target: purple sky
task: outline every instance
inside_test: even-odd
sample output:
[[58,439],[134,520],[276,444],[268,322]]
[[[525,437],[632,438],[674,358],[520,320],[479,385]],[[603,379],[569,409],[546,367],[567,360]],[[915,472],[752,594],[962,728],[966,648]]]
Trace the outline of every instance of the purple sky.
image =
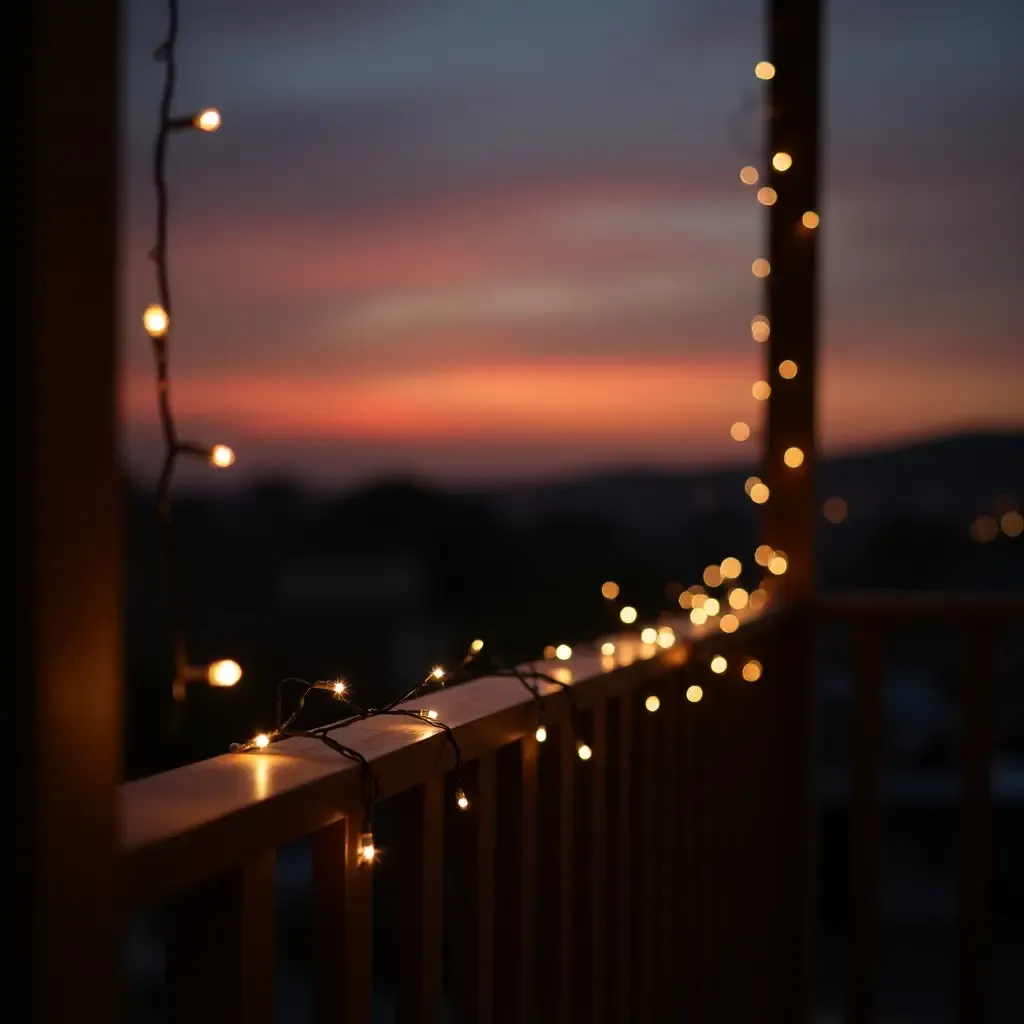
[[[399,469],[455,481],[533,477],[626,463],[673,465],[754,457],[728,437],[731,422],[760,416],[749,390],[765,356],[747,328],[760,294],[749,265],[762,249],[763,211],[737,173],[761,157],[754,64],[762,57],[762,3],[737,0],[181,0],[179,112],[215,104],[225,116],[221,132],[176,136],[172,164],[173,374],[183,435],[237,447],[233,479],[270,470],[339,482]],[[822,438],[834,450],[965,427],[1024,425],[1024,352],[1016,297],[1024,272],[1021,201],[1024,14],[1016,0],[835,0],[830,6],[823,242]],[[138,313],[152,298],[152,190],[147,177],[162,69],[150,57],[164,30],[163,0],[131,0],[126,34],[124,412],[126,452],[133,467],[151,475],[157,450],[151,364]]]

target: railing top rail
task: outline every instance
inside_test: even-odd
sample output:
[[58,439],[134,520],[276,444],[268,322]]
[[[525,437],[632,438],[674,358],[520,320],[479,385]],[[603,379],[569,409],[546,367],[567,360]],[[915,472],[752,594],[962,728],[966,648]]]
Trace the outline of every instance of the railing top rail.
[[847,619],[851,618],[902,621],[955,620],[1024,621],[1024,598],[1010,594],[967,594],[955,592],[905,592],[872,591],[868,592],[826,592],[816,595],[810,605],[815,612],[828,618]]
[[[121,786],[122,891],[127,907],[145,905],[180,891],[263,850],[293,842],[350,813],[360,812],[360,768],[313,739],[295,738],[276,743],[262,752],[225,754]],[[515,678],[487,677],[435,691],[414,705],[435,708],[441,720],[452,729],[466,761],[531,733],[537,725],[532,698]],[[391,717],[370,719],[347,726],[341,739],[371,760],[382,799],[404,790],[450,768],[451,753],[442,733],[423,721]],[[570,662],[538,663],[547,673],[570,672],[575,703],[582,708],[670,672],[681,663],[679,652],[642,644],[635,634],[609,638],[617,643],[613,658],[581,650]],[[715,649],[725,652],[746,641],[751,629],[769,620],[765,616],[729,636],[700,627],[687,636],[677,622],[679,639],[700,646],[704,637],[714,637]],[[568,705],[559,687],[542,682],[546,723],[557,724],[566,714]]]

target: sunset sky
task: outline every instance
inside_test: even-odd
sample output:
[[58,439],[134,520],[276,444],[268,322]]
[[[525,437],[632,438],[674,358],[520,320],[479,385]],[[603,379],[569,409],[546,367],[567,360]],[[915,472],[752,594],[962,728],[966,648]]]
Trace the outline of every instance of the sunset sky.
[[[748,330],[760,293],[749,264],[763,249],[764,212],[737,173],[762,155],[754,63],[764,55],[761,0],[182,0],[178,112],[217,105],[225,118],[220,132],[176,135],[171,170],[174,398],[184,437],[236,447],[235,479],[278,470],[315,482],[345,483],[386,472],[414,472],[448,482],[535,478],[620,465],[691,465],[755,457],[753,448],[729,440],[730,423],[759,416],[749,390],[765,355]],[[1022,6],[1017,0],[833,0],[829,25],[823,245],[822,440],[831,451],[976,426],[1024,426],[1024,356],[1019,295],[1024,277]],[[164,0],[129,0],[124,60],[126,78],[123,393],[126,452],[133,469],[151,475],[158,452],[152,366],[139,315],[155,295],[152,269],[153,197],[149,174],[162,68],[151,57],[164,32]]]

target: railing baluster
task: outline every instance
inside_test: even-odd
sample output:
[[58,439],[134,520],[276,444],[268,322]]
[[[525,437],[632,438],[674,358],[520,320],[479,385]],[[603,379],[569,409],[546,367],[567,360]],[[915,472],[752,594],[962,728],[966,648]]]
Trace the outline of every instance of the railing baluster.
[[466,766],[464,778],[472,802],[467,813],[457,815],[455,835],[455,888],[454,899],[456,931],[454,939],[455,965],[450,975],[453,980],[452,1003],[456,1024],[491,1024],[494,1018],[495,926],[495,837],[496,813],[496,760],[493,752]]
[[167,957],[168,1016],[172,1024],[269,1024],[274,1020],[275,932],[274,887],[275,855],[269,852],[189,890],[172,905],[169,926]]
[[313,906],[313,1019],[316,1024],[369,1024],[372,1013],[373,964],[373,868],[359,862],[359,825],[357,819],[339,820],[314,835],[312,882]]
[[542,940],[539,950],[538,977],[540,994],[538,1020],[564,1022],[571,1021],[573,985],[573,886],[574,776],[576,756],[575,738],[567,721],[554,730],[551,739],[541,749],[538,803],[539,831],[539,899],[540,914],[537,923]]
[[631,807],[632,787],[632,706],[628,693],[614,700],[611,727],[607,730],[608,754],[608,786],[610,794],[608,821],[607,907],[609,916],[607,969],[608,1019],[614,1021],[629,1020],[632,992],[630,931],[632,892],[631,888],[632,856],[634,842]]
[[874,1024],[877,1012],[876,981],[878,944],[877,923],[877,893],[881,835],[879,783],[881,754],[881,646],[880,625],[867,619],[854,623],[851,631],[852,693],[851,742],[850,858],[848,916],[848,1024]]
[[697,960],[697,939],[698,917],[696,871],[697,864],[696,819],[695,813],[697,788],[696,779],[697,762],[696,731],[698,706],[686,699],[685,693],[694,676],[688,668],[683,673],[679,683],[681,693],[677,708],[679,744],[677,754],[679,773],[679,797],[677,811],[679,819],[679,850],[677,908],[680,936],[680,956],[679,975],[680,995],[679,1018],[687,1022],[699,1020],[696,998],[699,975]]
[[536,919],[538,743],[531,734],[520,742],[503,747],[498,754],[498,803],[504,811],[497,819],[496,882],[497,913],[495,947],[497,971],[495,1016],[499,1024],[534,1024],[536,1002]]
[[399,1024],[436,1024],[440,1019],[442,992],[444,777],[438,776],[396,798],[401,835],[400,845],[394,856],[400,859],[398,887],[399,950],[395,1021]]
[[[635,828],[630,856],[634,894],[631,925],[633,939],[630,959],[633,991],[632,1003],[635,1020],[651,1020],[653,1007],[654,949],[657,894],[655,884],[655,826],[657,786],[655,776],[657,738],[655,725],[650,714],[642,710],[642,704],[634,709],[632,794]],[[644,693],[632,695],[643,701]]]
[[992,873],[991,811],[993,630],[985,623],[972,623],[965,646],[966,663],[962,692],[962,739],[959,886],[959,963],[958,1018],[962,1024],[986,1024],[990,1016],[991,877]]

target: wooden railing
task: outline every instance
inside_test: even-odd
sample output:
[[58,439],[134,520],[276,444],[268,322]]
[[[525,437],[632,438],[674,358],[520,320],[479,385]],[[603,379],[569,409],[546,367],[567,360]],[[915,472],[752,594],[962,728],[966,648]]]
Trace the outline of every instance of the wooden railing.
[[991,974],[993,849],[992,845],[993,685],[998,638],[1024,637],[1024,601],[996,596],[959,597],[943,594],[880,594],[823,596],[815,603],[820,622],[841,621],[849,625],[853,689],[850,722],[850,757],[848,834],[849,878],[847,897],[847,1021],[851,1024],[872,1024],[879,1019],[879,864],[882,842],[883,650],[886,639],[898,628],[919,625],[941,626],[949,658],[961,657],[958,846],[956,1012],[960,1024],[982,1024],[991,1018]]
[[[697,630],[666,651],[632,636],[615,638],[615,657],[580,652],[556,670],[571,671],[573,696],[595,755],[585,763],[578,758],[566,699],[557,687],[545,687],[546,743],[537,743],[535,703],[515,680],[491,677],[439,691],[430,701],[454,732],[467,763],[463,780],[472,802],[469,811],[446,814],[445,771],[451,758],[442,736],[410,719],[374,719],[348,727],[344,742],[370,757],[384,803],[393,803],[400,832],[383,852],[392,884],[399,946],[393,978],[396,1021],[438,1021],[447,1001],[457,1021],[635,1021],[728,1019],[759,1004],[777,1003],[792,950],[763,940],[767,930],[785,935],[784,848],[773,841],[775,819],[785,820],[779,718],[771,710],[781,689],[776,622],[769,616],[746,622],[732,635]],[[167,905],[167,1003],[172,1021],[268,1021],[274,1018],[274,859],[276,849],[306,836],[312,841],[312,988],[315,1021],[370,1021],[374,997],[373,892],[376,870],[358,862],[361,781],[358,768],[316,742],[293,738],[259,753],[226,755],[123,786],[122,888],[128,910]],[[446,860],[453,869],[455,894],[446,907],[454,961],[449,992],[443,992],[446,908],[443,878]],[[745,682],[740,668],[751,657],[765,665],[763,679]],[[730,662],[725,674],[712,674],[707,663],[718,653]],[[793,1021],[793,1015],[763,1013],[757,1018]],[[686,698],[690,686],[703,688],[699,702]],[[661,702],[653,714],[644,705],[651,695]],[[735,984],[741,970],[750,985]]]

